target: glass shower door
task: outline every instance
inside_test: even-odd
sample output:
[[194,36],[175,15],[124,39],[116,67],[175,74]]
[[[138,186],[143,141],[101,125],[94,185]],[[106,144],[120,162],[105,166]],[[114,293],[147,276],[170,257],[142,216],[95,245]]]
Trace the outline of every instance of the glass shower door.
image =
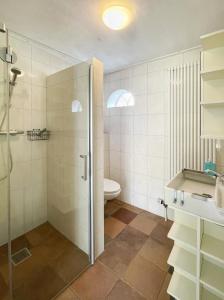
[[[10,136],[12,150],[13,169],[11,173],[11,207],[13,212],[11,217],[12,253],[12,279],[13,299],[20,300],[50,300],[73,281],[76,277],[90,265],[90,217],[89,150],[89,64],[83,63],[60,69],[55,72],[51,71],[57,62],[57,58],[43,49],[41,49],[42,56],[38,56],[38,60],[18,57],[15,67],[23,70],[23,77],[19,78],[12,96],[12,106],[10,110],[10,117],[16,110],[17,116],[21,113],[21,108],[14,107],[19,105],[21,90],[27,91],[29,85],[28,74],[21,63],[23,59],[32,66],[32,78],[31,99],[41,99],[46,109],[36,111],[37,103],[33,102],[30,110],[24,109],[23,114],[25,119],[31,113],[31,124],[38,124],[39,118],[43,120],[42,127],[21,127],[20,118],[11,118],[14,127],[31,133],[28,140],[26,135],[18,136]],[[50,57],[54,64],[48,68],[44,61],[40,63],[41,57]],[[32,53],[37,52],[36,46],[31,43]],[[23,147],[26,151],[18,153],[19,147]],[[39,153],[40,149],[45,149],[47,154]],[[49,132],[47,139],[43,139],[45,132]],[[20,53],[15,47],[14,52]],[[41,74],[41,80],[37,77]],[[29,152],[29,159],[26,158]]]
[[1,55],[0,64],[0,299],[4,300],[9,299],[10,281],[10,264],[8,258],[10,251],[9,219],[9,154],[8,150],[9,150],[8,122],[8,100],[9,96],[8,91],[8,64],[4,60],[4,56],[7,45],[7,35],[2,28],[0,34],[0,51]]

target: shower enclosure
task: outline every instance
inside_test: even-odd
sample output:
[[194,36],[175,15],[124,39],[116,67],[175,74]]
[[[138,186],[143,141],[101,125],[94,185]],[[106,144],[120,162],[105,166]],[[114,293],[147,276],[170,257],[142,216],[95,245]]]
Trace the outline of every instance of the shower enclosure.
[[0,29],[0,209],[0,299],[37,300],[52,299],[69,284],[84,270],[93,262],[93,216],[92,211],[91,152],[91,64],[79,61],[7,30],[2,23]]

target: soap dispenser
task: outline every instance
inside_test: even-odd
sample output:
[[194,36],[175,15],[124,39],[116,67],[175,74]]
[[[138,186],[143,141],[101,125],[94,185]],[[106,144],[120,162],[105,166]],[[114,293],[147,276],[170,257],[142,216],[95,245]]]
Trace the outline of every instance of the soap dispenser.
[[[207,170],[216,171],[216,164],[214,162],[213,163],[211,159],[209,159],[204,163],[204,167],[203,170],[206,171]],[[209,175],[213,176],[212,172],[211,174],[210,175],[208,171],[208,173]]]

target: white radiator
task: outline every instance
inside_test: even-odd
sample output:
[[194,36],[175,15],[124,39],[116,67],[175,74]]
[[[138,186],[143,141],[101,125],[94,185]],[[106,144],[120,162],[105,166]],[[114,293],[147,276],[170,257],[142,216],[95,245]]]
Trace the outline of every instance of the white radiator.
[[169,163],[169,175],[171,179],[176,173],[184,168],[196,169],[197,170],[202,170],[204,161],[210,159],[215,162],[215,140],[211,139],[201,139],[200,136],[200,65],[199,61],[194,63],[175,67],[169,69]]

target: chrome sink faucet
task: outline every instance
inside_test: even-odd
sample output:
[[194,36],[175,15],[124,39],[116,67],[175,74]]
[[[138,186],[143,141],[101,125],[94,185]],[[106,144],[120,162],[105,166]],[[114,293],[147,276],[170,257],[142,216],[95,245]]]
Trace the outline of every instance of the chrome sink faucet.
[[224,184],[224,174],[219,173],[215,171],[208,169],[206,169],[205,172],[207,174],[212,174],[218,178],[219,178],[222,184]]

